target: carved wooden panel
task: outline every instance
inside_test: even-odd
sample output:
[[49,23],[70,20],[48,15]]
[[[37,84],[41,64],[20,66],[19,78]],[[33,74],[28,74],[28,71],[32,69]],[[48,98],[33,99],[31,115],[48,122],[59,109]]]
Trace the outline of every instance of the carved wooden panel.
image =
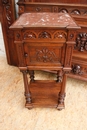
[[58,44],[56,43],[51,43],[51,45],[50,47],[50,43],[46,43],[42,42],[39,43],[35,42],[37,43],[33,42],[35,43],[30,44],[32,43],[28,44],[30,43],[24,43],[25,50],[26,64],[29,65],[35,65],[33,64],[42,65],[40,64],[44,65],[43,64],[47,65],[56,64],[54,65],[59,65],[64,63],[64,49],[65,51],[64,47],[65,48],[63,44],[63,43]]
[[[57,41],[58,39],[63,42],[67,41],[66,40],[67,34],[67,32],[63,30],[54,30],[56,29],[52,30],[53,29],[49,30],[42,30],[44,31],[38,30],[32,30],[28,29],[30,30],[24,30],[22,31],[23,35],[22,33],[24,40],[33,39],[31,40],[39,39],[37,40],[42,39],[47,40],[45,39],[53,40]],[[17,34],[16,33],[16,35],[17,35]]]
[[[21,1],[18,2],[19,8],[19,14],[21,14],[25,12],[58,12],[69,13],[73,16],[82,16],[86,17],[87,15],[87,5],[85,4],[86,5],[72,4],[63,4],[66,3],[70,3],[68,2],[63,2],[63,3],[58,1],[57,0],[55,4],[54,0],[51,4],[50,1],[47,3],[41,3],[41,0],[38,4],[37,0],[36,3],[33,3],[34,1],[28,3],[27,1],[26,1],[22,2],[24,1],[19,2]],[[74,3],[82,3],[80,2],[74,1],[76,2]],[[85,3],[87,3],[86,0]],[[26,3],[27,2],[27,5]]]
[[83,33],[79,33],[76,38],[76,42],[75,49],[79,50],[77,51],[82,51],[82,52],[86,50],[87,52],[87,33],[85,32],[81,32]]
[[4,41],[6,50],[7,60],[10,65],[17,65],[18,63],[17,55],[15,45],[14,44],[13,31],[9,30],[9,26],[14,22],[15,18],[14,2],[14,0],[1,0],[1,3],[2,13],[3,11],[2,16],[2,26]]
[[72,3],[70,4],[74,3],[81,4],[86,4],[87,2],[86,0],[81,1],[83,0],[53,0],[55,1],[51,0],[18,0],[21,2],[39,2],[43,3],[41,2],[50,3],[54,3],[52,2],[57,3]]

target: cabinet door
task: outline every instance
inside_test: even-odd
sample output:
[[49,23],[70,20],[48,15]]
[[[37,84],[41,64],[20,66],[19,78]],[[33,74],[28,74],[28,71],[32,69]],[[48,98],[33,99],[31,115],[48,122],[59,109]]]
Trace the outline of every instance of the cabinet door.
[[64,64],[65,48],[65,43],[47,43],[41,42],[39,43],[33,42],[31,43],[24,43],[24,49],[26,60],[27,67],[28,66],[35,66],[33,65],[38,66],[53,66],[51,65],[55,66],[60,67]]

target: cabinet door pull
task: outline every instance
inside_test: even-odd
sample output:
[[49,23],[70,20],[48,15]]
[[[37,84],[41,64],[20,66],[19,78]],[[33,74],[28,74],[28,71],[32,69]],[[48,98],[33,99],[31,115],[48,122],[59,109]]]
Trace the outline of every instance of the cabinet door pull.
[[24,53],[24,57],[27,57],[29,55],[26,53]]

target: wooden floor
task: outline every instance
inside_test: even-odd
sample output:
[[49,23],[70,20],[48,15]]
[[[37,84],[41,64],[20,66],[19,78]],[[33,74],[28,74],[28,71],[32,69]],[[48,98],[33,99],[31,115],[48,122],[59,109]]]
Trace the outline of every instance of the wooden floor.
[[[87,130],[87,83],[82,81],[80,81],[73,79],[68,78],[67,83],[66,92],[65,109],[64,109],[61,111],[59,111],[55,108],[34,108],[30,110],[28,110],[25,106],[24,88],[22,79],[22,75],[19,70],[18,68],[10,66],[7,64],[5,56],[0,55],[0,130],[45,130]],[[46,73],[39,71],[35,73],[35,78],[38,79],[44,79],[42,80],[49,79],[55,79],[56,76],[52,74]]]

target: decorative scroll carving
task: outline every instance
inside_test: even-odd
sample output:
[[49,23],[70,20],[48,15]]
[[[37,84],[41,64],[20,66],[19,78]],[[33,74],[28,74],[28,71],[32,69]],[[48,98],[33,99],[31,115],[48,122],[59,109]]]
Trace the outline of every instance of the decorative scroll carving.
[[45,31],[43,32],[41,32],[38,37],[39,38],[51,38],[51,37],[50,33],[49,33]]
[[3,5],[4,4],[7,4],[8,2],[8,0],[2,0]]
[[76,40],[76,44],[75,49],[79,49],[77,50],[82,51],[87,50],[87,33],[81,33],[77,36]]
[[63,32],[58,32],[54,34],[54,38],[57,39],[62,38],[66,39],[66,34]]
[[82,69],[80,65],[73,65],[72,68],[72,72],[75,74],[82,75],[83,73]]
[[28,31],[30,32],[25,32],[23,36],[25,40],[26,39],[35,39],[36,37],[36,35],[32,32]]
[[52,51],[50,51],[46,48],[45,48],[41,50],[36,50],[36,57],[37,61],[42,62],[55,62],[53,61],[57,60],[56,54]]
[[8,26],[10,26],[12,23],[12,17],[11,19],[12,16],[10,4],[6,4],[5,9],[6,13],[6,17]]

